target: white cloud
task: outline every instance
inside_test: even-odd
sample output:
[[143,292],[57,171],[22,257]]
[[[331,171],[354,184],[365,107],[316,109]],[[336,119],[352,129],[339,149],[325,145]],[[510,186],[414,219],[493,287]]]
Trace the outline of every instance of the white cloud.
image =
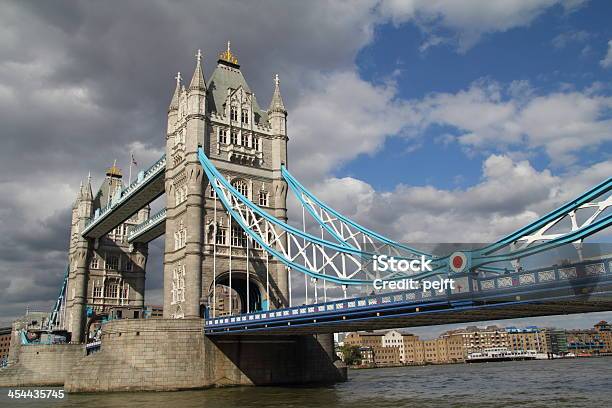
[[[487,1],[475,0],[456,1],[452,0],[383,0],[379,6],[381,15],[390,18],[394,23],[399,24],[409,21],[413,21],[427,33],[431,34],[440,29],[450,30],[457,39],[460,51],[465,51],[474,45],[483,34],[506,31],[513,28],[528,25],[542,13],[554,6],[561,6],[566,12],[570,12],[584,4],[586,0],[491,0]],[[434,38],[439,36],[433,33]]]
[[605,68],[609,68],[612,67],[612,40],[608,41],[608,48],[606,56],[600,61],[601,66]]
[[337,166],[362,154],[372,153],[381,147],[386,136],[400,133],[404,127],[414,123],[418,119],[409,104],[396,99],[396,89],[393,83],[374,85],[361,79],[354,71],[344,71],[330,74],[319,74],[312,83],[313,85],[305,90],[290,113],[289,132],[292,157],[298,157],[294,162],[290,156],[290,164],[295,171],[308,180],[319,179]]
[[528,161],[515,161],[505,155],[491,155],[483,163],[481,182],[465,189],[447,190],[429,186],[398,185],[393,192],[380,193],[367,183],[351,178],[329,178],[313,187],[314,194],[345,215],[376,231],[381,232],[396,240],[408,242],[489,242],[499,238],[533,221],[552,209],[574,198],[587,189],[607,178],[612,172],[612,161],[601,162],[573,174],[555,175],[548,170],[538,171]]
[[434,93],[418,103],[418,109],[425,125],[434,124],[450,125],[460,132],[458,139],[461,144],[474,149],[502,151],[513,148],[543,148],[554,163],[561,164],[571,164],[580,150],[595,147],[606,141],[612,140],[612,117],[609,112],[612,105],[612,97],[598,95],[594,90],[557,92],[537,96],[534,90],[525,83],[514,83],[506,88],[495,82],[487,81],[476,81],[469,89],[452,94],[448,93]]
[[581,30],[572,30],[570,31],[561,33],[554,37],[552,41],[552,45],[557,49],[561,49],[572,43],[581,43],[588,40],[591,36],[587,31]]

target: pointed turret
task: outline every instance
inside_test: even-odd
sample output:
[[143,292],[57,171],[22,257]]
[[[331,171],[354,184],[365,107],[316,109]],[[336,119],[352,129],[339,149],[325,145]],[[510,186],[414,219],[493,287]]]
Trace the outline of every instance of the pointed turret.
[[168,109],[169,112],[174,110],[178,110],[179,100],[179,98],[181,94],[181,76],[180,72],[178,72],[176,78],[175,76],[176,83],[176,87]]
[[91,173],[88,174],[87,183],[84,185],[82,185],[80,195],[83,200],[93,201],[93,195],[91,185]]
[[82,201],[83,197],[83,182],[81,178],[79,189],[77,196],[77,202],[78,202]]
[[192,78],[190,84],[189,89],[191,90],[195,89],[200,90],[205,90],[206,88],[202,66],[201,64],[202,56],[201,50],[198,49],[196,56],[197,61],[195,70]]
[[270,105],[268,112],[280,112],[286,114],[286,110],[284,105],[280,91],[280,83],[278,74],[276,74],[274,79],[275,87]]

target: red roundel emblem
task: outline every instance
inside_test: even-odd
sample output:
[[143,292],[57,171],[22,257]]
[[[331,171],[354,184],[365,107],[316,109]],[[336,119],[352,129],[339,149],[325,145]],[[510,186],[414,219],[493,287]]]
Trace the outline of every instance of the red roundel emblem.
[[456,252],[452,254],[451,253],[449,260],[450,260],[449,265],[451,270],[456,273],[461,272],[466,268],[467,264],[467,258],[464,252]]
[[463,259],[461,256],[457,255],[453,257],[452,262],[453,267],[458,269],[462,268],[463,264]]

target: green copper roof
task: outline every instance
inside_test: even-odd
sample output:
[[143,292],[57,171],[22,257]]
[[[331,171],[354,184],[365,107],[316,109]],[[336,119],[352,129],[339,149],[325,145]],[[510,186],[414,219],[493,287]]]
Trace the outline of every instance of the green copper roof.
[[[246,91],[252,93],[245,79],[240,70],[238,65],[228,63],[220,59],[216,68],[212,74],[207,85],[208,91],[208,97],[207,102],[209,111],[214,112],[223,113],[223,105],[227,97],[227,92],[228,88],[236,89],[241,86]],[[253,110],[255,114],[255,123],[259,124],[267,122],[267,113],[260,108],[255,97],[253,97]]]

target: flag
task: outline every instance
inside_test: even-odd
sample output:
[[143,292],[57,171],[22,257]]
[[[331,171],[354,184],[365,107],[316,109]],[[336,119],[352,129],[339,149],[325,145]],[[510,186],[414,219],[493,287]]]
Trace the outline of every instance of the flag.
[[132,152],[131,157],[131,161],[133,165],[137,167],[138,165]]

